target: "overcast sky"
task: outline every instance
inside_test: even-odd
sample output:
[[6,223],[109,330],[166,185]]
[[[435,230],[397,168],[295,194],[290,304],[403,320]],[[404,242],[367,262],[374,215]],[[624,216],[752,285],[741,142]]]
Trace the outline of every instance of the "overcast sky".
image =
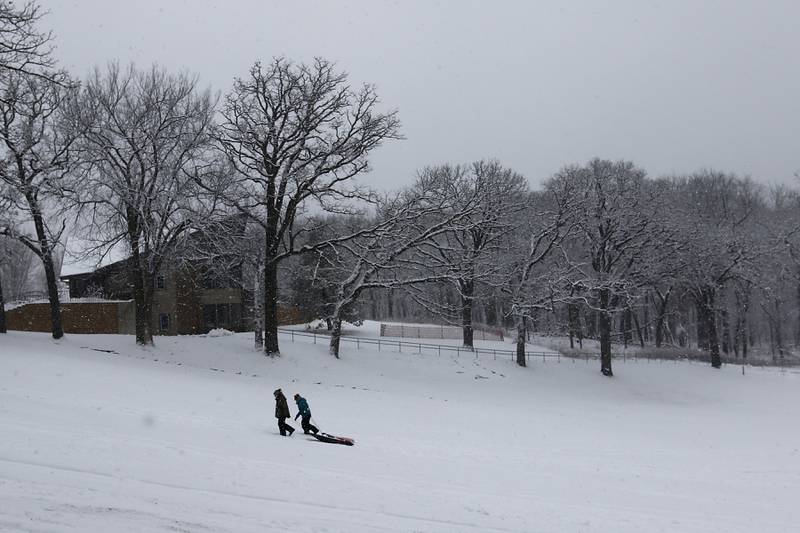
[[491,156],[525,174],[534,185],[566,164],[595,157],[632,159],[654,176],[711,167],[749,175],[762,182],[791,182],[800,165],[800,0],[733,1],[485,1],[350,1],[48,0],[41,3],[51,12],[42,23],[55,31],[58,57],[71,72],[83,78],[92,66],[115,59],[145,65],[153,63],[197,73],[204,83],[222,92],[256,60],[281,55],[302,62],[319,55],[337,62],[355,81],[375,83],[386,108],[398,108],[406,140],[389,142],[375,152],[370,182],[385,188],[411,182],[416,168],[442,162],[467,162]]

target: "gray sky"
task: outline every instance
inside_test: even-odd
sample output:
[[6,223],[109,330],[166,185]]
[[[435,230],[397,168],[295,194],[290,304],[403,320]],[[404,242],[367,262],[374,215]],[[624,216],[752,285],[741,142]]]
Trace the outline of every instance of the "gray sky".
[[58,58],[75,74],[83,77],[93,65],[116,59],[144,66],[152,62],[197,73],[211,87],[226,93],[234,76],[244,76],[253,61],[279,55],[303,61],[318,55],[335,61],[357,82],[375,82],[386,108],[398,108],[407,140],[387,143],[375,153],[369,181],[385,189],[410,182],[417,167],[443,162],[465,162],[494,156],[538,183],[567,163],[582,162],[594,156],[631,159],[655,176],[711,167],[749,175],[761,182],[791,182],[793,173],[800,171],[800,0],[734,1],[684,0],[471,2],[465,1],[331,1],[47,0],[42,3],[50,12],[43,24],[55,30]]

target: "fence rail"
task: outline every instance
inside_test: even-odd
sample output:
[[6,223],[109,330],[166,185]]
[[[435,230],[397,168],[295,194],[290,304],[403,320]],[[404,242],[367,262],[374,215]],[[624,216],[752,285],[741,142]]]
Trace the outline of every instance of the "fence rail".
[[[395,351],[399,353],[426,355],[439,355],[453,353],[457,355],[487,356],[505,358],[516,359],[516,350],[509,350],[477,347],[471,350],[462,346],[452,346],[363,337],[341,336],[341,343],[355,344],[357,349],[377,346],[378,351]],[[611,355],[614,361],[677,363],[681,361],[710,363],[710,356],[695,354],[678,354],[674,357],[635,352],[630,354],[624,352]],[[526,360],[536,360],[561,362],[562,359],[570,362],[583,361],[587,363],[599,360],[599,354],[583,353],[564,354],[556,351],[543,352],[526,350]],[[722,356],[723,364],[761,366],[788,367],[800,366],[800,362],[794,358],[783,358],[774,360],[740,359]],[[331,335],[327,332],[305,331],[283,328],[278,328],[279,334],[289,336],[294,343],[296,337],[312,339],[313,343],[328,343]]]
[[[454,353],[458,356],[462,355],[484,356],[516,358],[516,351],[512,350],[485,348],[477,347],[471,350],[462,346],[451,346],[375,338],[342,336],[340,342],[354,344],[358,350],[362,346],[377,346],[378,351],[391,350],[400,353],[438,355],[449,353]],[[322,342],[328,342],[330,335],[326,333],[301,331],[291,329],[279,328],[278,333],[291,336],[292,343],[296,337],[307,338],[313,338],[313,343]],[[559,359],[563,356],[558,352],[526,351],[526,358]]]

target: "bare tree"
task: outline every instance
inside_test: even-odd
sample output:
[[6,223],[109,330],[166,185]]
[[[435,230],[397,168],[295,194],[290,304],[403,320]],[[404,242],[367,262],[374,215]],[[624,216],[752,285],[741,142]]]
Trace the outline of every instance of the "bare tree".
[[54,80],[52,75],[55,64],[52,54],[52,33],[39,30],[37,26],[44,13],[36,2],[31,1],[20,4],[7,0],[0,0],[0,73],[4,75],[10,72],[34,76],[45,79]]
[[236,79],[232,90],[226,97],[216,135],[220,148],[234,171],[217,185],[228,205],[244,214],[264,229],[264,352],[271,355],[279,354],[277,330],[277,272],[280,261],[298,252],[297,239],[309,229],[299,221],[305,209],[312,207],[326,211],[348,210],[347,204],[363,197],[363,191],[350,185],[352,179],[368,170],[368,154],[385,140],[399,138],[397,112],[381,113],[377,110],[379,102],[374,87],[366,85],[357,90],[350,87],[346,74],[336,70],[334,64],[319,58],[309,65],[295,64],[283,58],[276,58],[266,65],[256,63],[245,78]]
[[[435,313],[448,319],[452,316],[457,316],[463,332],[463,346],[473,349],[473,319],[477,285],[495,279],[499,273],[497,257],[506,245],[505,237],[520,225],[521,215],[528,200],[528,187],[524,177],[518,173],[504,167],[496,160],[476,162],[468,166],[454,166],[446,165],[427,168],[422,171],[447,184],[438,188],[441,194],[447,195],[451,211],[460,209],[459,204],[474,205],[468,221],[463,221],[442,233],[428,246],[420,248],[428,267],[448,273],[447,279],[460,299],[456,308],[452,308],[444,302],[425,297],[425,289],[421,289],[415,297]],[[452,215],[447,211],[441,211],[439,215],[443,219]]]
[[71,154],[79,131],[68,120],[66,111],[75,106],[75,91],[64,75],[53,75],[65,83],[58,83],[48,78],[32,76],[13,71],[0,72],[0,179],[5,185],[2,199],[13,207],[22,218],[14,224],[0,227],[0,233],[18,240],[39,257],[44,267],[48,297],[50,302],[53,338],[63,337],[54,250],[61,240],[65,229],[64,202],[66,178],[75,165]]
[[728,174],[714,171],[703,171],[686,178],[675,178],[674,183],[676,188],[675,193],[681,196],[683,207],[680,219],[683,223],[682,281],[694,300],[698,322],[698,346],[710,352],[712,368],[721,368],[720,343],[717,324],[718,312],[718,299],[724,286],[741,275],[758,252],[749,240],[745,230],[758,208],[761,201],[751,183]]
[[552,310],[554,302],[559,298],[554,294],[563,283],[570,269],[553,261],[553,252],[559,250],[562,242],[572,230],[571,212],[575,197],[574,184],[567,180],[551,180],[544,191],[538,191],[527,195],[527,208],[521,215],[525,222],[516,230],[509,255],[504,265],[506,269],[504,289],[510,300],[510,312],[516,332],[516,361],[519,366],[527,367],[525,347],[527,336],[527,321],[537,309]]
[[128,261],[130,283],[135,302],[137,344],[152,344],[152,306],[155,278],[178,241],[191,229],[206,221],[213,206],[207,207],[196,184],[214,167],[208,159],[210,141],[209,132],[214,113],[214,100],[208,90],[199,91],[197,79],[184,74],[171,74],[155,66],[140,71],[132,65],[125,70],[113,63],[104,70],[96,69],[82,89],[78,119],[86,126],[80,145],[86,168],[80,179],[82,186],[81,203],[89,254],[108,255],[120,245],[131,255]]
[[459,232],[472,225],[471,218],[479,208],[478,197],[474,191],[456,196],[445,191],[455,192],[457,185],[440,174],[423,172],[413,187],[396,197],[384,200],[379,206],[375,220],[370,224],[348,228],[352,238],[333,241],[319,250],[325,254],[329,268],[337,272],[339,281],[336,288],[331,315],[332,331],[330,350],[332,355],[339,357],[342,315],[367,290],[388,289],[426,284],[453,276],[449,268],[437,269],[426,262],[430,249],[438,248],[437,238],[448,232]]
[[576,227],[571,259],[580,275],[575,281],[588,296],[583,301],[598,313],[601,355],[601,372],[608,377],[613,376],[611,360],[611,330],[613,313],[628,308],[636,289],[645,284],[642,270],[648,268],[645,251],[652,241],[655,198],[647,194],[644,171],[625,161],[616,162],[594,159],[584,166],[566,167],[554,177],[555,181],[570,182],[579,193],[572,212]]

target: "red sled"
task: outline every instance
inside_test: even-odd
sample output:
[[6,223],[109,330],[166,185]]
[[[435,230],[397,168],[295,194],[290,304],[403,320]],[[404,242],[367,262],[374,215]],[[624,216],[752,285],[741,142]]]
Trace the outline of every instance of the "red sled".
[[321,432],[313,435],[316,439],[322,442],[329,443],[351,446],[355,443],[353,439],[345,437],[336,436]]

